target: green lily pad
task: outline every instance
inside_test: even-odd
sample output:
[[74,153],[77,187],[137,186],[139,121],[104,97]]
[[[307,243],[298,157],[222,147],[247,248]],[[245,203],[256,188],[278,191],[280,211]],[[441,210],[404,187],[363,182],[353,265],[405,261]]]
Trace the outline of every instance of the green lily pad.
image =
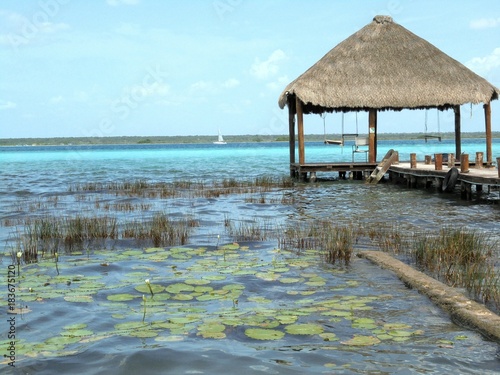
[[141,338],[150,338],[158,336],[158,332],[151,330],[139,330],[135,331],[132,331],[127,333],[127,336],[129,336]]
[[171,295],[171,299],[177,300],[180,301],[188,301],[193,299],[194,298],[193,295],[187,294],[179,293],[172,296]]
[[272,329],[254,328],[249,328],[245,330],[245,335],[251,338],[259,340],[278,340],[284,337],[285,333],[281,331]]
[[311,323],[306,323],[302,324],[295,324],[287,325],[285,328],[286,332],[290,334],[301,335],[310,335],[323,333],[324,329],[319,325]]
[[175,284],[171,284],[166,287],[166,291],[170,293],[175,294],[182,292],[192,292],[196,289],[193,285],[189,285],[184,283],[173,283]]
[[298,283],[299,282],[304,280],[300,278],[287,277],[284,277],[279,279],[280,282],[286,284]]
[[83,329],[87,327],[87,324],[83,323],[76,323],[74,324],[68,325],[63,327],[64,330],[78,330]]
[[61,336],[78,337],[89,336],[94,334],[93,331],[84,329],[73,329],[69,330],[66,330],[61,332]]
[[360,336],[355,336],[351,339],[346,341],[341,342],[341,344],[349,346],[372,346],[377,344],[381,342],[377,337],[371,336],[366,336],[358,335]]
[[377,325],[376,325],[374,320],[369,318],[356,318],[358,319],[354,319],[352,325],[353,328],[364,329],[373,329],[377,328]]
[[[136,290],[141,293],[146,294],[150,294],[151,292],[147,284],[145,283],[135,287],[135,291]],[[165,291],[165,287],[161,286],[162,285],[154,284],[150,283],[149,285],[151,288],[154,294],[162,292],[164,289]]]
[[210,281],[205,279],[186,279],[184,282],[189,285],[193,285],[198,286],[205,285],[210,283]]
[[106,296],[109,301],[121,302],[126,301],[130,301],[134,299],[140,297],[137,295],[132,295],[128,293],[121,293],[123,294],[118,294]]
[[413,333],[411,331],[397,330],[392,330],[388,332],[388,334],[394,337],[407,337],[412,336]]

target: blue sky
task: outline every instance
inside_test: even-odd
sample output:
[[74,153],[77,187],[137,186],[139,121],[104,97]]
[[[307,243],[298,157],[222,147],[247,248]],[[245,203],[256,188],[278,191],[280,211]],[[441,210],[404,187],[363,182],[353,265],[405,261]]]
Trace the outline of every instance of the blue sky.
[[[386,0],[382,1],[266,0],[88,0],[43,0],[31,1],[3,0],[0,4],[0,70],[2,75],[0,89],[0,138],[39,137],[216,135],[219,127],[223,134],[287,134],[287,111],[279,109],[277,102],[280,93],[288,83],[306,70],[337,44],[367,24],[378,14],[391,15],[396,22],[433,44],[500,88],[500,4],[499,0],[469,1]],[[379,113],[379,132],[425,132],[425,110]],[[484,121],[482,105],[462,107],[462,131],[484,131]],[[453,131],[453,113],[429,110],[427,114],[427,131]],[[354,132],[357,120],[360,133],[367,133],[367,114],[345,115],[345,132]],[[323,133],[323,119],[316,115],[305,117],[306,133]],[[341,114],[328,114],[325,119],[327,132],[340,132]],[[499,100],[492,102],[492,130],[500,132],[500,107]]]

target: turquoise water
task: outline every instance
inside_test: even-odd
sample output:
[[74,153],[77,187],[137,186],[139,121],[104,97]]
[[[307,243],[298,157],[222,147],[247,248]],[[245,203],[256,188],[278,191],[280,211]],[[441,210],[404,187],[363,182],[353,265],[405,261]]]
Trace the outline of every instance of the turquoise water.
[[[357,258],[348,269],[338,269],[315,261],[296,265],[305,255],[284,252],[277,255],[275,241],[248,243],[247,250],[233,254],[239,266],[236,272],[215,248],[216,243],[230,244],[235,240],[227,233],[225,222],[229,219],[242,224],[264,219],[282,225],[304,222],[317,218],[369,228],[395,225],[403,231],[434,231],[446,225],[464,226],[497,235],[500,231],[500,210],[494,192],[489,200],[468,202],[432,191],[412,190],[388,184],[367,186],[357,181],[338,181],[332,173],[317,176],[329,180],[314,184],[302,184],[268,193],[265,204],[247,194],[235,194],[213,198],[169,198],[127,197],[105,192],[74,192],[71,187],[81,183],[116,182],[143,180],[152,182],[203,181],[235,178],[252,180],[257,176],[288,177],[288,144],[284,143],[237,144],[96,146],[0,147],[0,249],[7,254],[15,244],[16,233],[24,229],[18,224],[27,217],[68,216],[79,214],[115,215],[120,222],[127,222],[164,212],[174,218],[195,217],[200,225],[194,229],[186,246],[199,250],[188,258],[166,249],[164,259],[144,250],[150,246],[118,240],[103,245],[109,249],[91,248],[88,253],[61,253],[57,271],[53,259],[33,265],[22,265],[21,272],[45,281],[35,288],[38,299],[28,292],[24,284],[18,286],[19,303],[30,312],[17,315],[18,359],[17,370],[30,374],[72,373],[91,374],[163,373],[168,374],[234,374],[368,373],[497,373],[500,366],[498,346],[475,332],[456,325],[422,295],[404,287],[394,275]],[[146,322],[152,325],[169,317],[183,317],[182,311],[200,309],[192,323],[179,332],[164,327],[152,330],[153,337],[134,337],[112,333],[116,324],[142,319],[141,293],[134,289],[147,278],[165,287],[190,278],[210,278],[215,275],[224,275],[226,279],[209,284],[218,291],[228,284],[238,284],[243,288],[235,308],[234,297],[200,303],[170,299],[158,303],[158,311],[149,306]],[[244,334],[250,325],[225,325],[225,339],[201,338],[198,329],[223,315],[236,312],[246,319],[259,313],[264,308],[269,320],[276,315],[297,315],[300,323],[314,323],[337,336],[339,340],[326,341],[317,335],[286,335],[281,340],[254,340]],[[417,334],[397,339],[389,339],[375,345],[354,347],[344,344],[355,336],[371,335],[372,330],[351,325],[354,318],[372,319],[379,329],[386,323],[403,324]],[[416,141],[378,142],[379,157],[392,147],[400,152],[400,160],[407,160],[414,151],[420,161],[427,154],[454,152],[454,142]],[[351,148],[309,142],[306,146],[306,161],[351,161]],[[326,316],[323,301],[334,298],[344,301],[370,297],[366,309],[355,310],[350,318]],[[68,334],[63,327],[76,323],[84,324],[90,333],[82,339],[55,349],[41,344],[52,337]],[[149,204],[147,211],[116,212],[104,209],[105,205],[125,202]],[[278,262],[289,270],[280,277],[290,283],[261,279],[255,272],[267,273]],[[485,152],[484,140],[464,140],[461,150],[474,156],[477,151]],[[135,298],[125,303],[111,304],[108,298],[118,293],[129,293]],[[316,274],[327,280],[324,285],[311,287],[304,283]],[[2,257],[1,267],[6,273],[11,260],[10,254]],[[292,204],[273,203],[283,196],[294,196]],[[494,140],[493,156],[500,152],[500,140]],[[85,302],[73,302],[74,295],[85,294]],[[18,373],[3,363],[1,370],[7,373]],[[3,323],[1,340],[6,339],[8,326]],[[99,280],[99,290],[94,290],[90,280]],[[58,293],[50,295],[46,289],[55,285]],[[286,323],[276,327],[285,333]],[[8,306],[4,298],[1,308]],[[172,273],[173,266],[180,274]]]

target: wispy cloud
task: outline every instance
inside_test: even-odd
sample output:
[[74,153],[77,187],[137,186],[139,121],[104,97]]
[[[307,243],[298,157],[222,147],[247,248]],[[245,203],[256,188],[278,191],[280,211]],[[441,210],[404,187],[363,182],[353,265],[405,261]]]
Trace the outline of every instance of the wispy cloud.
[[266,60],[262,61],[258,58],[256,58],[250,69],[250,73],[254,76],[259,79],[267,79],[276,75],[279,71],[279,67],[278,63],[286,59],[286,54],[280,49],[273,52]]
[[495,28],[500,26],[500,17],[496,18],[485,18],[475,19],[470,22],[469,26],[473,29]]
[[465,65],[477,73],[481,75],[487,75],[492,71],[496,69],[500,68],[500,47],[497,47],[488,55],[481,57],[476,57],[468,61]]
[[11,101],[0,100],[0,110],[6,110],[14,108],[17,106],[16,103],[15,103]]

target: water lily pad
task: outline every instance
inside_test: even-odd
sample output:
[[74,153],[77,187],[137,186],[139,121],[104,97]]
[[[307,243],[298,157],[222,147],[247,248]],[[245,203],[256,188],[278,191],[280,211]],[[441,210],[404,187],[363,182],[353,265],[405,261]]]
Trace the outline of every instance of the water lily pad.
[[319,336],[325,341],[337,341],[338,339],[334,332],[325,332],[324,333],[320,333]]
[[206,275],[208,276],[203,276],[203,280],[204,279],[212,281],[221,281],[226,279],[228,277],[225,275]]
[[256,328],[249,328],[245,330],[245,335],[251,338],[259,340],[278,340],[284,337],[285,333],[281,331],[272,329]]
[[141,250],[129,250],[122,252],[121,255],[126,256],[136,256],[143,255],[143,251]]
[[369,318],[358,318],[353,320],[352,325],[353,328],[364,329],[373,329],[377,328],[377,325],[376,325],[374,320]]
[[129,336],[141,338],[150,338],[158,336],[158,332],[151,330],[139,330],[135,331],[132,331],[127,333],[127,336]]
[[182,301],[188,301],[193,299],[194,298],[193,295],[187,294],[179,293],[172,296],[171,295],[171,299]]
[[193,285],[198,286],[205,285],[210,283],[210,281],[205,279],[186,279],[184,282],[189,285]]
[[290,324],[294,323],[298,320],[298,316],[296,315],[277,315],[275,318],[282,324]]
[[166,291],[170,293],[175,294],[182,292],[192,292],[196,289],[193,285],[189,285],[184,283],[173,283],[175,284],[171,284],[166,287]]
[[[144,283],[137,286],[134,288],[139,292],[145,294],[150,294],[151,292],[147,284],[144,281]],[[164,289],[165,291],[165,287],[161,286],[162,285],[154,284],[150,283],[149,285],[151,288],[154,294],[162,292]]]
[[123,293],[121,294],[116,294],[107,296],[107,299],[110,301],[122,302],[125,301],[130,301],[134,299],[139,297],[139,295],[134,295],[127,293]]
[[76,330],[83,329],[87,327],[87,324],[83,323],[76,323],[74,324],[68,325],[63,327],[64,330]]
[[392,330],[388,332],[388,334],[394,337],[407,337],[412,336],[413,333],[411,331],[399,330]]
[[279,279],[280,282],[286,284],[298,283],[299,282],[304,280],[300,278],[287,277],[284,277]]
[[323,332],[325,330],[321,326],[316,324],[310,323],[306,323],[302,324],[295,324],[287,325],[285,328],[286,332],[290,334],[301,335],[308,335],[319,334]]
[[386,330],[402,330],[411,328],[412,327],[408,325],[403,323],[387,323],[383,325],[383,328]]
[[76,337],[80,337],[93,335],[93,331],[85,329],[73,329],[69,330],[65,330],[61,332],[62,337],[63,336]]
[[372,346],[377,344],[381,342],[377,337],[371,336],[366,336],[358,335],[360,336],[355,336],[351,339],[346,341],[341,342],[341,344],[349,346]]
[[147,324],[141,321],[132,321],[130,322],[118,323],[114,326],[117,331],[126,331],[138,329],[142,328],[147,325]]

